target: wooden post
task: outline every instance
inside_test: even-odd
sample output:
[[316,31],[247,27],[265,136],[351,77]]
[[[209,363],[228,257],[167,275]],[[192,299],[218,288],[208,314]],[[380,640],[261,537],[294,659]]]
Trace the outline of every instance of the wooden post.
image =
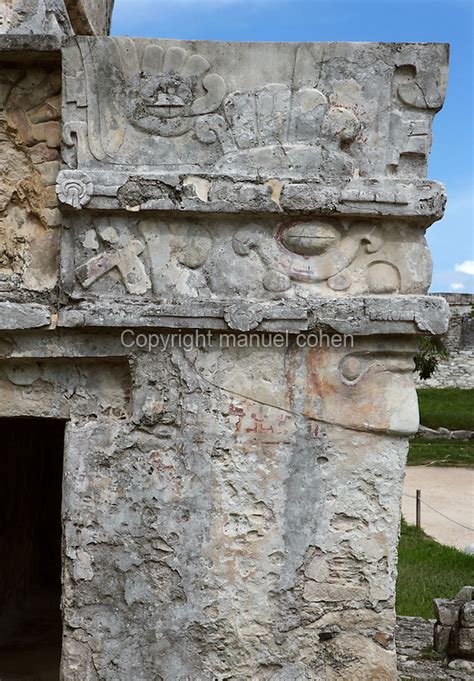
[[416,490],[416,526],[417,528],[421,528],[421,490]]

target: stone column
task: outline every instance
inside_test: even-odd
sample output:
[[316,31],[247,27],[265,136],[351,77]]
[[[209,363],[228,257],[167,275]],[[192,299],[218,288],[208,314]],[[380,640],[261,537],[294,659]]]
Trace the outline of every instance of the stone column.
[[[8,357],[85,358],[101,367],[97,374],[71,371],[70,383],[79,385],[70,404],[66,450],[63,678],[68,680],[155,681],[230,679],[396,680],[394,595],[401,494],[408,438],[419,426],[412,370],[417,336],[446,331],[446,301],[426,295],[432,267],[423,232],[442,215],[445,198],[442,186],[425,178],[433,115],[442,106],[446,84],[448,46],[432,44],[245,44],[78,37],[62,47],[62,168],[56,182],[62,222],[59,295],[46,306],[39,298],[7,299],[0,310],[11,318]],[[128,358],[129,376],[123,377],[123,358]],[[118,370],[106,364],[121,357]]]

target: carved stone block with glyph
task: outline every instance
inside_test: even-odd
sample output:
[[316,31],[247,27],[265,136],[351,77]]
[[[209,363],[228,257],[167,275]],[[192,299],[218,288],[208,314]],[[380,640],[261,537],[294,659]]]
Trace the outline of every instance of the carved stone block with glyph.
[[[446,86],[447,51],[444,45],[284,44],[242,44],[81,38],[71,41],[64,50],[63,150],[65,167],[58,177],[58,196],[64,208],[94,210],[92,217],[69,218],[75,237],[67,239],[68,257],[77,276],[70,291],[79,295],[146,296],[151,299],[174,300],[189,296],[231,297],[235,291],[266,300],[303,298],[314,295],[426,293],[430,281],[431,261],[424,237],[425,228],[442,214],[445,199],[441,185],[425,180],[433,116],[442,105]],[[117,246],[102,237],[104,219],[94,211],[121,211],[113,220],[122,255],[117,255]],[[115,262],[122,257],[135,259],[137,282],[131,285]],[[163,270],[161,257],[166,250],[168,263]]]

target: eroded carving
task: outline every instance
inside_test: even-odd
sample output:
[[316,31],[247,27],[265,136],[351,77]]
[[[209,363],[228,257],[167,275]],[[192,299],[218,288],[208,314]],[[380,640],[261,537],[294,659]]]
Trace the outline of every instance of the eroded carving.
[[[365,46],[328,45],[324,55],[316,48],[295,45],[265,46],[264,68],[258,73],[236,68],[242,49],[233,42],[212,50],[208,44],[164,41],[142,42],[125,38],[96,41],[81,38],[65,48],[65,123],[66,163],[75,164],[72,147],[77,144],[77,167],[128,166],[167,170],[181,168],[190,173],[205,168],[216,173],[272,178],[289,177],[322,179],[332,185],[345,186],[353,177],[422,176],[426,167],[419,161],[426,156],[431,140],[431,123],[435,111],[442,105],[445,89],[446,54],[444,46],[432,46],[431,51],[439,62],[406,46],[400,51],[389,45],[371,46],[369,62],[364,54]],[[391,136],[391,151],[379,148],[380,134]],[[334,63],[347,57],[344,75],[339,74]],[[247,45],[249,53],[260,48]],[[371,78],[365,77],[370,62]]]
[[126,235],[119,235],[113,227],[106,227],[100,231],[101,239],[109,248],[76,268],[75,272],[77,278],[85,289],[89,288],[98,280],[116,268],[119,272],[126,290],[131,294],[143,294],[151,288],[151,282],[146,272],[145,267],[139,257],[145,248],[141,241],[135,239],[131,239]]
[[432,142],[431,126],[434,113],[442,107],[446,85],[446,78],[445,73],[441,72],[438,80],[430,78],[426,70],[418,70],[416,65],[411,63],[397,65],[394,71],[392,84],[393,100],[393,110],[390,116],[390,140],[393,146],[389,160],[389,171],[395,172],[400,175],[413,176],[426,172],[428,158]]
[[183,265],[192,269],[200,268],[206,261],[212,247],[212,238],[207,229],[199,225],[193,225],[188,229],[187,236],[184,246],[181,252],[178,256],[178,262]]
[[257,328],[264,318],[262,310],[257,306],[251,304],[247,305],[243,303],[236,303],[226,309],[224,316],[225,320],[230,328],[236,330],[243,332],[247,332]]
[[[130,240],[137,240],[135,255],[146,267],[152,286],[144,289],[148,296],[162,300],[199,299],[206,294],[217,300],[231,300],[237,294],[254,299],[287,299],[301,296],[308,298],[315,294],[350,294],[425,293],[429,282],[431,262],[422,231],[414,233],[411,227],[397,222],[350,220],[325,217],[287,220],[249,218],[245,220],[228,216],[171,218],[158,215],[144,219],[131,213],[126,217],[84,219],[78,212],[75,218],[72,213],[67,221],[70,226],[64,249],[69,254],[65,261],[74,263],[73,270],[94,258],[102,258],[101,249],[108,254],[101,267],[116,269],[117,247],[129,246]],[[89,286],[94,296],[98,291],[119,297],[125,292],[113,278],[100,275]],[[117,243],[102,239],[112,230],[121,237]],[[89,275],[80,277],[82,282],[89,281]],[[82,286],[76,291],[83,296]],[[95,284],[101,279],[99,289]]]
[[168,137],[174,137],[182,135],[192,129],[197,117],[215,111],[221,103],[226,90],[225,80],[216,73],[208,73],[212,67],[207,60],[198,54],[190,55],[182,47],[171,47],[165,49],[157,45],[148,45],[144,51],[140,68],[138,64],[138,56],[133,42],[117,41],[123,67],[127,74],[131,74],[132,65],[136,67],[136,72],[128,86],[127,115],[132,124],[144,131]]
[[397,293],[400,291],[401,281],[400,273],[398,269],[394,264],[382,261],[372,261],[368,267],[367,276],[368,290],[372,293],[378,294]]
[[89,202],[93,191],[93,185],[91,179],[86,173],[64,170],[59,173],[56,186],[58,198],[61,203],[69,205],[76,209],[80,209]]
[[[338,284],[334,278],[349,266],[357,255],[362,246],[367,253],[375,253],[380,249],[382,242],[380,229],[375,224],[356,223],[349,226],[341,222],[327,218],[301,221],[289,225],[283,225],[278,229],[274,239],[269,238],[268,231],[245,228],[238,231],[233,238],[233,248],[238,255],[248,256],[252,249],[256,251],[267,268],[276,271],[292,280],[303,282],[316,282],[333,280],[334,289],[338,291]],[[339,288],[343,289],[349,286],[339,277]]]
[[[233,92],[224,101],[224,114],[222,118],[214,117],[208,124],[209,132],[214,132],[221,145],[223,156],[215,166],[217,170],[225,172],[230,169],[243,173],[258,173],[263,167],[267,173],[277,170],[316,174],[329,179],[351,178],[356,166],[347,151],[348,147],[356,138],[361,128],[360,122],[353,112],[342,106],[331,106],[327,97],[317,89],[304,88],[293,94],[290,87],[282,83],[271,83],[253,92]],[[202,129],[201,136],[205,139]]]

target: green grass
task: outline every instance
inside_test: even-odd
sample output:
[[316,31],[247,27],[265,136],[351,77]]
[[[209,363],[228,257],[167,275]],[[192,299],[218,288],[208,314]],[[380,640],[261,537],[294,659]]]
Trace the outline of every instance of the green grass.
[[417,616],[425,618],[433,618],[432,599],[438,597],[453,597],[463,586],[472,584],[474,573],[474,557],[463,553],[453,548],[440,544],[425,534],[422,530],[407,524],[402,520],[402,526],[399,547],[398,576],[397,583],[396,610],[398,615]]
[[442,426],[451,430],[474,430],[474,389],[428,388],[422,388],[417,390],[420,408],[420,420],[423,425],[435,429]]
[[474,440],[429,440],[418,438],[414,438],[410,443],[407,464],[412,466],[421,465],[433,465],[438,467],[445,466],[455,466],[474,467]]

